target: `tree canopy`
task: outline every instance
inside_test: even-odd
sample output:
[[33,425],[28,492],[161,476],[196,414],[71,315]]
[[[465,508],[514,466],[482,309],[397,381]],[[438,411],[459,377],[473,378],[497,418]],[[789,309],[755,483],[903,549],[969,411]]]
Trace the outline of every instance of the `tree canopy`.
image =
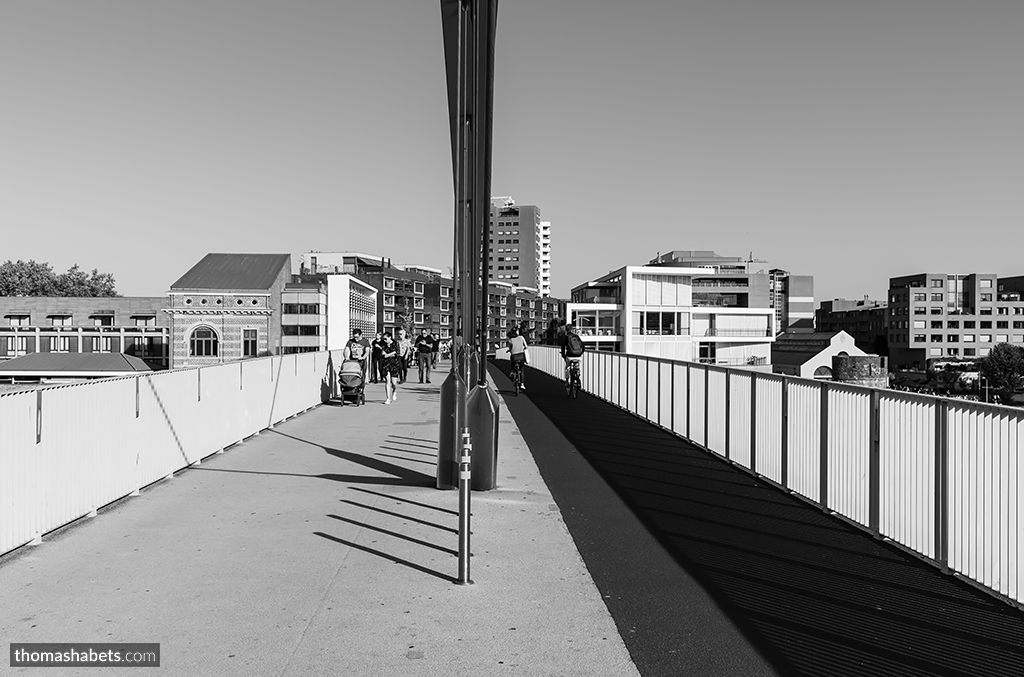
[[1009,402],[1013,395],[1024,388],[1024,348],[1006,343],[999,343],[993,347],[990,354],[978,361],[978,365],[981,375],[987,379],[990,387],[1002,398],[1004,402]]
[[114,297],[120,295],[116,292],[114,276],[109,273],[101,273],[95,268],[90,274],[84,271],[76,264],[60,275],[55,273],[49,263],[19,260],[16,262],[8,261],[0,265],[0,296],[97,297]]

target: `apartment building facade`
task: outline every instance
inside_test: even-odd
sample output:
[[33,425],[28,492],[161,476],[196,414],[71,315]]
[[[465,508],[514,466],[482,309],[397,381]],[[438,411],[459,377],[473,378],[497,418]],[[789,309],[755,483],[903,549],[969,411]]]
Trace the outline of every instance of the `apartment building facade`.
[[853,337],[858,348],[867,353],[888,355],[888,305],[885,301],[872,300],[866,297],[858,300],[836,299],[821,302],[815,313],[815,330],[822,332],[831,332],[844,331]]
[[540,296],[551,296],[551,225],[549,221],[541,221],[539,208],[534,205],[517,205],[512,197],[492,197],[490,208],[488,274],[489,280],[536,290]]
[[490,282],[488,289],[488,351],[493,352],[504,344],[510,330],[514,329],[526,337],[527,341],[532,344],[551,342],[550,330],[553,320],[564,317],[565,309],[565,301],[541,295],[538,291],[520,288],[508,283]]
[[1008,343],[1024,347],[1024,276],[1001,278],[992,273],[951,274],[947,273],[921,273],[890,278],[888,294],[888,337],[890,364],[895,368],[924,369],[931,358],[980,358],[988,355],[995,343]]

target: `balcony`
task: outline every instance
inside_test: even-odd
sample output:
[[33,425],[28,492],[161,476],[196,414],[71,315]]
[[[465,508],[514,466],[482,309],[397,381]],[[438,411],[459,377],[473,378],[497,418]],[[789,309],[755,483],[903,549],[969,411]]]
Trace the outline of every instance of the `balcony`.
[[759,338],[772,337],[774,333],[769,329],[755,329],[751,328],[747,329],[714,328],[710,328],[705,331],[704,336],[709,337],[742,338]]

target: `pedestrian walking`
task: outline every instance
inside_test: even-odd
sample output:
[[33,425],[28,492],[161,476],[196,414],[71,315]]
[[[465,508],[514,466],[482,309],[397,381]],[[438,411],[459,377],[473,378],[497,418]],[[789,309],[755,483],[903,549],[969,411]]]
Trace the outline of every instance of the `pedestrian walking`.
[[431,332],[430,336],[432,344],[431,359],[431,367],[436,369],[440,350],[440,339],[438,335]]
[[391,333],[387,332],[383,335],[381,344],[382,352],[382,376],[385,387],[385,404],[389,404],[397,400],[397,386],[394,379],[399,378],[401,357],[399,344],[394,339]]
[[426,383],[430,384],[431,366],[431,357],[433,349],[433,342],[426,328],[423,328],[415,343],[415,347],[419,373],[419,383],[424,383],[424,377],[426,377]]
[[413,344],[411,339],[407,337],[405,329],[400,329],[396,341],[399,347],[400,367],[400,378],[399,383],[404,383],[407,379],[409,366],[410,366],[413,354]]
[[374,339],[371,343],[371,377],[372,383],[377,383],[383,379],[382,366],[382,350],[383,338],[381,332],[377,332]]

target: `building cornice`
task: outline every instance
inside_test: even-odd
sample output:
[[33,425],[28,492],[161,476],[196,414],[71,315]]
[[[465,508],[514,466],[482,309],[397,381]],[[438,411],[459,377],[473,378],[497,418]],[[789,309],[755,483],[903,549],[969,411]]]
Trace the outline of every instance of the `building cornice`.
[[166,308],[162,311],[169,314],[196,315],[231,315],[244,316],[261,315],[268,316],[273,315],[273,309],[259,308],[247,309],[243,308],[239,309],[225,308]]

